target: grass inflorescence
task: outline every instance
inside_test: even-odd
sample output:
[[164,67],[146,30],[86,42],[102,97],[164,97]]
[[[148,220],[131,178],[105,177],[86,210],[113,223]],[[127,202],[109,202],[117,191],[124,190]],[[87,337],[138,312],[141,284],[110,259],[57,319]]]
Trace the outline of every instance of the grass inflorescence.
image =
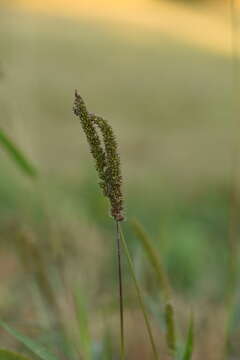
[[122,276],[121,253],[121,244],[127,259],[132,277],[133,278],[139,302],[144,318],[155,360],[159,359],[157,348],[154,339],[147,313],[139,284],[135,275],[133,264],[123,233],[120,227],[120,222],[124,221],[123,208],[122,181],[120,162],[120,157],[118,151],[117,141],[112,128],[105,119],[88,111],[84,101],[77,91],[75,91],[74,114],[79,117],[83,129],[90,147],[90,150],[95,162],[96,169],[99,177],[99,184],[103,191],[104,196],[108,197],[111,207],[111,214],[116,222],[117,255],[118,263],[119,294],[120,304],[120,320],[121,342],[121,360],[125,359],[124,325],[123,308],[123,295]]
[[[90,148],[91,153],[95,161],[96,168],[100,180],[99,184],[103,191],[103,194],[109,199],[111,206],[111,214],[116,221],[120,221],[124,220],[123,209],[122,180],[120,165],[120,159],[116,139],[112,128],[105,119],[97,115],[88,112],[87,108],[82,98],[76,90],[75,92],[74,111],[75,115],[79,117],[81,124],[87,138]],[[100,130],[102,137],[98,134],[98,130]]]
[[99,183],[104,195],[109,199],[111,210],[111,216],[116,220],[116,235],[117,251],[118,271],[119,291],[120,313],[121,350],[121,359],[125,359],[124,328],[123,303],[122,267],[121,260],[121,254],[120,233],[119,222],[124,221],[123,208],[122,179],[120,165],[120,157],[118,152],[118,148],[115,136],[112,128],[105,119],[88,111],[85,103],[79,94],[75,89],[74,113],[80,120],[83,129],[90,147],[90,150],[95,162],[96,169],[99,177]]

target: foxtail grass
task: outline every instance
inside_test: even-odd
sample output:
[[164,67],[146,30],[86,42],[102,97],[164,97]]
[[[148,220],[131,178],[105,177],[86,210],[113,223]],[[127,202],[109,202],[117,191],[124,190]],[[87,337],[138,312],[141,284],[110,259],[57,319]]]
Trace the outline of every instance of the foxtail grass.
[[[77,91],[75,91],[74,109],[74,113],[80,120],[81,125],[86,136],[99,178],[99,184],[104,196],[108,198],[110,205],[110,213],[116,223],[116,241],[118,269],[119,297],[120,319],[121,349],[121,359],[125,360],[124,322],[123,297],[122,271],[121,250],[120,237],[119,222],[124,220],[123,210],[122,179],[120,165],[120,157],[118,152],[118,148],[115,136],[112,128],[105,119],[92,113],[89,113],[84,101]],[[101,137],[99,134],[100,131]]]
[[82,128],[86,136],[92,156],[94,160],[99,180],[99,184],[104,196],[108,198],[110,206],[110,213],[116,224],[116,241],[117,255],[118,271],[120,322],[121,346],[121,360],[125,360],[125,346],[124,325],[123,292],[122,269],[122,261],[121,250],[122,248],[127,258],[131,274],[133,278],[142,312],[144,317],[155,360],[159,359],[156,346],[142,295],[141,290],[134,272],[133,263],[125,240],[121,229],[120,224],[124,219],[123,206],[122,179],[120,163],[120,158],[116,138],[112,128],[105,119],[88,111],[85,103],[79,93],[75,90],[75,97],[73,110],[75,115],[79,118]]

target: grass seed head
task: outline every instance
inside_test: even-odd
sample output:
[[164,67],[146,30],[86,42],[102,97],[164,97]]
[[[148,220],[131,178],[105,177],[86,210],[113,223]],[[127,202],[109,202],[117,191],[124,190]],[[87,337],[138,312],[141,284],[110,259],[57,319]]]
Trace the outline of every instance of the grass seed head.
[[[109,199],[111,206],[111,214],[116,221],[120,221],[124,220],[123,209],[122,180],[120,164],[120,157],[118,151],[117,141],[112,128],[106,120],[99,116],[88,112],[87,108],[83,100],[76,90],[75,92],[74,111],[75,115],[79,117],[81,124],[87,138],[93,158],[94,158],[97,172],[100,180],[99,184],[103,191],[103,194]],[[99,131],[102,137],[102,139],[98,133]]]

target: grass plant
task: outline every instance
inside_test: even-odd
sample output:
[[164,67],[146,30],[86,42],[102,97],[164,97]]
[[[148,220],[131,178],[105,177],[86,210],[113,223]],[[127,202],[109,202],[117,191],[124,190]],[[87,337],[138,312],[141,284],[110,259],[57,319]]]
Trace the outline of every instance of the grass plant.
[[[88,112],[87,108],[81,96],[75,91],[74,111],[75,115],[79,117],[83,129],[86,135],[90,148],[91,153],[94,159],[100,182],[99,183],[104,195],[109,199],[111,216],[112,216],[116,223],[116,229],[118,269],[119,292],[120,312],[121,355],[121,359],[125,360],[125,347],[124,324],[123,295],[122,273],[121,244],[122,243],[124,251],[127,257],[131,273],[133,277],[137,292],[141,308],[143,313],[151,343],[155,360],[159,359],[150,324],[144,303],[142,297],[141,291],[134,273],[134,269],[128,248],[122,232],[120,228],[120,222],[124,221],[123,208],[123,198],[121,186],[122,184],[122,179],[120,165],[120,158],[114,133],[110,125],[101,117]],[[97,130],[100,130],[102,138],[99,136]]]

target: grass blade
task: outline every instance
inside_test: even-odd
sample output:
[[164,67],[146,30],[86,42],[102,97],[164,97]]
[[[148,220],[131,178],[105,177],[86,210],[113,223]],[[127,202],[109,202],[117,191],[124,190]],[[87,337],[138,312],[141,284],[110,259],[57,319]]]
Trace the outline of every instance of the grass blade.
[[85,300],[83,295],[79,289],[76,290],[74,294],[74,301],[76,313],[77,322],[78,326],[81,351],[83,355],[83,360],[90,360],[92,359],[91,350],[91,339],[89,329],[89,323],[86,309],[86,305]]
[[2,146],[8,153],[22,171],[27,175],[33,178],[37,177],[37,172],[35,168],[33,166],[26,158],[20,150],[13,142],[3,131],[4,130],[0,129],[0,143]]
[[135,219],[132,222],[133,229],[145,252],[147,256],[150,263],[154,269],[158,280],[159,286],[163,294],[166,303],[170,302],[171,292],[170,287],[168,279],[166,272],[165,272],[158,253],[157,251],[152,244],[147,234],[141,224]]
[[0,349],[0,360],[30,360],[24,356],[20,354],[15,353],[4,349]]
[[151,241],[142,226],[137,220],[133,220],[132,225],[135,233],[140,242],[149,261],[155,271],[156,276],[158,281],[159,287],[162,292],[165,303],[165,313],[166,335],[166,339],[169,350],[171,354],[175,355],[177,347],[176,342],[176,329],[174,312],[174,308],[172,304],[171,297],[171,290],[169,282],[168,277],[164,269],[157,251],[154,247]]
[[190,322],[188,330],[187,338],[184,353],[182,359],[183,360],[191,360],[193,351],[194,341],[194,324],[193,315],[191,314]]
[[0,320],[0,325],[3,329],[14,337],[21,343],[26,346],[29,350],[43,360],[57,360],[57,357],[50,353],[43,347],[32,340],[26,336],[21,334],[21,333],[11,327],[4,322]]
[[108,328],[105,332],[103,339],[103,347],[102,356],[101,358],[105,360],[110,360],[114,359],[115,350],[114,348],[112,336]]
[[154,339],[150,323],[145,305],[143,299],[142,293],[135,274],[134,270],[134,266],[128,248],[128,246],[124,237],[123,231],[122,230],[120,226],[120,238],[124,252],[126,256],[129,266],[130,271],[135,285],[140,306],[142,311],[146,326],[149,337],[153,352],[154,356],[154,359],[157,360],[159,359],[159,357],[156,345]]

